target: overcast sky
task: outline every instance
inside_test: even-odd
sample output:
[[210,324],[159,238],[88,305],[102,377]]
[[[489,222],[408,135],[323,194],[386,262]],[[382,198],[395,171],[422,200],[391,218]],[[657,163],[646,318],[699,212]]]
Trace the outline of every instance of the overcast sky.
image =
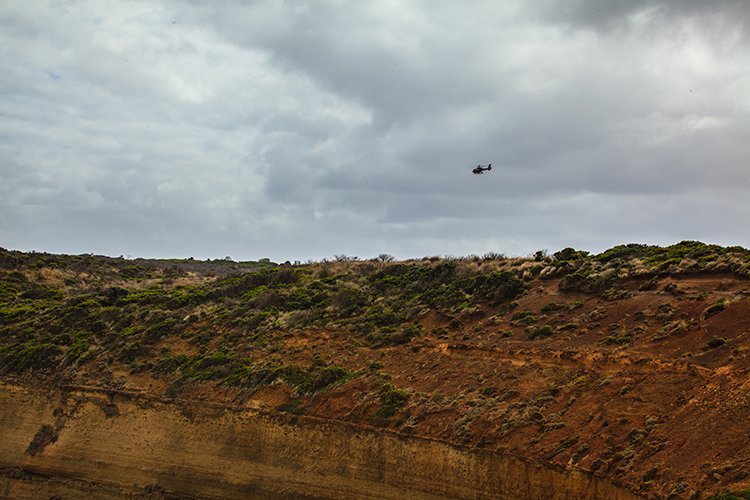
[[[750,247],[750,2],[743,0],[690,0],[396,1],[77,1],[7,0],[0,3],[0,246],[19,250],[137,256],[293,260],[319,259],[341,253],[366,258],[387,252],[400,258],[494,252],[521,255],[568,246],[594,251],[629,242],[668,244],[685,239]],[[492,162],[492,172],[472,176],[471,167]]]

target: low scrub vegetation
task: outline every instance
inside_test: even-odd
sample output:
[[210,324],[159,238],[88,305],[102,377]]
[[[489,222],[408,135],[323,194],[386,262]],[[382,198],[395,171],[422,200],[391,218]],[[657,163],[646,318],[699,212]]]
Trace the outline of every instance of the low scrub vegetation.
[[[676,273],[709,270],[750,276],[750,251],[737,247],[722,247],[689,241],[666,247],[624,244],[596,255],[569,247],[554,253],[540,252],[528,259],[508,258],[498,253],[466,257],[435,257],[399,262],[386,253],[369,260],[338,256],[333,260],[302,265],[278,265],[265,259],[259,262],[128,259],[84,255],[72,256],[16,252],[0,249],[0,372],[18,374],[30,371],[61,376],[88,363],[93,370],[111,371],[115,365],[169,379],[173,392],[193,382],[209,382],[247,389],[283,381],[300,394],[316,393],[356,377],[358,372],[345,367],[315,361],[301,349],[294,361],[284,358],[292,350],[284,345],[284,336],[293,332],[347,332],[342,344],[353,350],[365,347],[379,353],[406,344],[417,350],[425,337],[471,342],[481,337],[484,329],[493,330],[503,343],[560,339],[564,332],[596,331],[604,309],[577,314],[589,298],[625,298],[647,280],[649,293],[664,295],[657,278]],[[659,320],[650,331],[651,339],[660,340],[686,332],[725,310],[730,303],[724,298],[706,306],[699,318],[683,319],[671,301],[641,315],[644,322]],[[543,279],[559,277],[559,290],[569,295],[564,299],[520,307],[521,299]],[[632,328],[626,332],[609,332],[597,338],[602,344],[627,345],[642,334]],[[383,417],[405,400],[398,391],[383,391]],[[719,337],[707,341],[707,350],[721,346]],[[634,286],[626,281],[631,277],[639,278]],[[172,344],[185,348],[171,351]]]

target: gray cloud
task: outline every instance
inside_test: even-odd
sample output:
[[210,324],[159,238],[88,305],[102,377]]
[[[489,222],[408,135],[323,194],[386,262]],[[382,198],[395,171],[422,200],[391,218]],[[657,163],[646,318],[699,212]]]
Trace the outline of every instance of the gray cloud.
[[633,17],[645,18],[655,23],[666,24],[691,18],[704,22],[713,23],[717,22],[738,24],[744,29],[750,17],[750,5],[742,0],[717,0],[710,2],[699,0],[633,0],[625,2],[617,0],[574,0],[562,2],[558,0],[538,1],[536,14],[543,19],[550,21],[569,23],[573,25],[593,27],[600,30],[616,28],[633,21]]
[[[0,9],[0,244],[12,248],[133,255],[300,259],[343,253],[370,256],[385,252],[400,256],[497,251],[519,254],[569,245],[595,250],[630,241],[664,243],[687,238],[750,246],[743,223],[750,214],[750,182],[745,164],[750,148],[750,47],[747,41],[748,6],[742,1],[694,2],[525,2],[505,3],[399,2],[373,5],[357,2],[236,2],[217,5],[166,0],[162,2],[79,2],[4,4]],[[473,165],[492,162],[494,170],[481,177],[469,174]]]

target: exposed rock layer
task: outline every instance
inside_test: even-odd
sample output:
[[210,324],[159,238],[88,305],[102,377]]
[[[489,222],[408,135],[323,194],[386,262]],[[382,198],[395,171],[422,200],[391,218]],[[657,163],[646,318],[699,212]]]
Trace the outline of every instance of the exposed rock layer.
[[206,497],[302,498],[576,498],[632,499],[637,496],[601,479],[578,472],[551,469],[502,453],[475,452],[434,441],[407,437],[344,424],[303,419],[288,421],[253,412],[204,409],[192,414],[166,403],[83,391],[62,392],[2,384],[0,392],[0,466],[5,472],[0,479],[0,495],[9,498],[37,497],[41,494],[111,498],[144,492]]

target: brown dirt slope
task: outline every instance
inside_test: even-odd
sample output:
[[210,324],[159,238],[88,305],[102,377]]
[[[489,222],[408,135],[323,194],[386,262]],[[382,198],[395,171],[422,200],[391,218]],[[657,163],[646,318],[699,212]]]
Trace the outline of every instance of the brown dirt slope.
[[[498,256],[395,262],[385,260],[315,263],[300,267],[227,263],[202,267],[199,261],[182,268],[169,263],[138,265],[132,261],[0,252],[0,372],[4,380],[18,384],[125,391],[173,402],[190,414],[210,405],[308,417],[441,441],[469,450],[501,451],[561,469],[591,473],[648,498],[707,498],[717,493],[750,488],[750,439],[746,423],[750,417],[750,251],[685,241],[667,248],[628,244],[594,256],[570,249],[523,260]],[[52,426],[37,439],[40,449],[55,436]]]

